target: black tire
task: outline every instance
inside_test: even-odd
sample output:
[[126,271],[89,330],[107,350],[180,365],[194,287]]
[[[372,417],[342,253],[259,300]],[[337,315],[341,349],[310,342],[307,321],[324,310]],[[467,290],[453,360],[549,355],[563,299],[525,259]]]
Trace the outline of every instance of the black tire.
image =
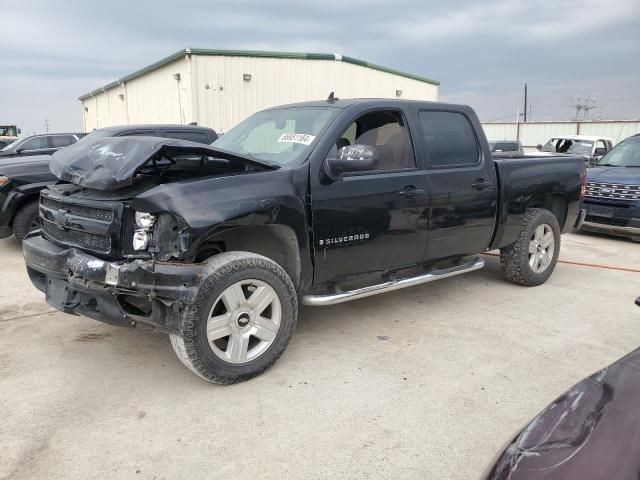
[[38,222],[39,216],[39,210],[38,212],[39,205],[37,200],[34,200],[27,203],[18,209],[18,210],[14,217],[13,224],[13,233],[16,240],[21,244],[25,236],[34,229],[39,228]]
[[[545,209],[537,208],[531,208],[526,210],[522,229],[518,241],[500,250],[500,256],[502,272],[506,279],[517,284],[527,286],[536,286],[545,282],[552,274],[556,266],[560,249],[561,232],[557,219],[553,213]],[[542,272],[536,272],[530,264],[529,249],[530,243],[537,228],[545,224],[551,227],[554,235],[554,251],[550,262]]]
[[[289,276],[279,265],[267,258],[256,254],[245,252],[226,252],[213,257],[207,262],[206,279],[201,286],[194,304],[183,317],[181,328],[183,335],[171,334],[170,338],[173,349],[184,365],[201,378],[213,383],[224,384],[231,384],[247,380],[260,374],[272,366],[283,353],[289,341],[297,322],[298,306],[296,290]],[[254,279],[265,283],[275,291],[281,306],[281,314],[280,325],[274,339],[268,348],[255,359],[239,364],[226,362],[214,353],[207,337],[207,320],[215,302],[226,289],[240,281]]]

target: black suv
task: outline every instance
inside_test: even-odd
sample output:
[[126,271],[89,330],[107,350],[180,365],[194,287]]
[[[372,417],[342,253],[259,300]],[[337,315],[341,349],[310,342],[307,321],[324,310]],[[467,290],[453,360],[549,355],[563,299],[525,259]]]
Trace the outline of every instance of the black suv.
[[[8,237],[13,234],[19,243],[29,231],[38,226],[38,201],[40,190],[59,181],[49,170],[49,165],[52,155],[43,155],[0,159],[0,239]],[[186,140],[204,144],[210,144],[218,138],[216,132],[209,128],[191,125],[186,126],[176,125],[132,125],[98,129],[87,135],[83,134],[82,143],[90,143],[101,138],[131,136],[147,136]]]
[[35,135],[19,139],[6,146],[0,150],[0,160],[6,157],[31,156],[36,155],[50,155],[61,148],[74,144],[87,134],[83,133],[59,133],[57,134],[47,134]]

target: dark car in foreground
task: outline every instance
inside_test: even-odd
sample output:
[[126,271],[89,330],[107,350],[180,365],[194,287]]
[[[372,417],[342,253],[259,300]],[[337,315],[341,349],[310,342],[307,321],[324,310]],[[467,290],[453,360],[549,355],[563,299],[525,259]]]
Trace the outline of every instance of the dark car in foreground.
[[56,134],[47,134],[35,135],[19,139],[6,146],[0,150],[0,165],[2,165],[2,161],[7,158],[40,155],[50,155],[62,148],[66,147],[75,143],[87,134],[81,133],[58,133]]
[[[640,350],[637,349],[616,362],[580,382],[549,405],[510,441],[484,476],[482,480],[637,480],[640,476]],[[635,302],[640,306],[640,297]]]
[[[38,208],[39,192],[48,185],[59,182],[58,178],[51,173],[49,166],[52,156],[48,155],[0,158],[0,238],[5,238],[12,235],[20,242],[28,232],[38,226]],[[79,143],[90,143],[100,138],[130,136],[152,136],[166,138],[184,139],[205,144],[209,144],[217,138],[215,131],[209,128],[197,126],[165,125],[134,125],[128,126],[110,127],[96,130],[84,137]]]
[[596,168],[588,169],[586,193],[583,203],[583,207],[586,211],[586,218],[582,226],[583,230],[609,234],[626,237],[640,243],[640,135],[635,135],[618,144],[614,149],[603,157]]
[[514,283],[531,286],[545,282],[553,272],[559,255],[561,233],[572,230],[578,223],[585,168],[581,157],[494,159],[475,112],[468,106],[397,100],[335,100],[279,106],[252,115],[208,147],[184,141],[143,138],[104,138],[54,154],[50,170],[69,184],[51,186],[41,192],[40,209],[41,229],[24,238],[23,251],[31,280],[55,309],[126,327],[145,324],[168,334],[177,356],[193,373],[210,382],[233,383],[251,378],[269,368],[285,350],[296,324],[299,302],[312,306],[331,305],[477,270],[484,266],[483,251],[500,248],[504,276]]

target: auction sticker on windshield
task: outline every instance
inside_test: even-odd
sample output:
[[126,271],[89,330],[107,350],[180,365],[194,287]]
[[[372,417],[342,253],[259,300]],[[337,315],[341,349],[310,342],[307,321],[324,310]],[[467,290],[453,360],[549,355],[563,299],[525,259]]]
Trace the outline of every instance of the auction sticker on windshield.
[[294,143],[308,145],[312,143],[316,136],[305,134],[290,134],[286,133],[281,135],[277,141],[280,143]]

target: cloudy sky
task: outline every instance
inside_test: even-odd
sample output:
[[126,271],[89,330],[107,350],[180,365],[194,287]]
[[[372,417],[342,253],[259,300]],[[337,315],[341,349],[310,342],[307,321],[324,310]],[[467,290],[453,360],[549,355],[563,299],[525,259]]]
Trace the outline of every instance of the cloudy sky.
[[567,119],[575,113],[570,104],[579,96],[595,97],[598,108],[591,115],[603,118],[640,118],[640,0],[427,0],[295,2],[291,0],[215,1],[113,0],[109,2],[32,0],[22,1],[1,0],[3,52],[0,63],[0,123],[17,123],[25,133],[42,132],[47,117],[51,131],[76,131],[81,129],[81,106],[76,97],[186,47],[277,50],[338,53],[441,80],[440,100],[474,105],[483,120],[514,119],[522,100],[522,85],[528,82],[534,120]]

